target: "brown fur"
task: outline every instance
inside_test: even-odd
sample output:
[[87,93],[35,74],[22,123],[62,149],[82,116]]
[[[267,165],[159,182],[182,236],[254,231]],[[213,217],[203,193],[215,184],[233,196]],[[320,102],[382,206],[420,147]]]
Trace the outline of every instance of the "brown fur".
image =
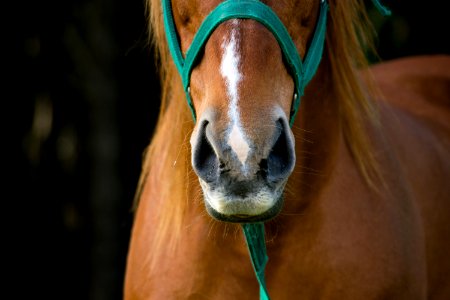
[[[367,21],[362,1],[331,1],[325,53],[320,69],[306,91],[298,118],[293,129],[297,142],[297,166],[288,184],[284,210],[268,227],[270,241],[268,247],[270,260],[267,271],[268,291],[276,299],[311,297],[358,299],[381,298],[409,299],[435,296],[443,299],[450,296],[448,277],[450,266],[445,256],[450,250],[448,226],[450,190],[445,181],[450,175],[448,159],[450,152],[449,72],[450,60],[444,57],[406,60],[374,67],[373,74],[377,87],[371,89],[370,75],[357,71],[366,68],[363,46],[372,46],[370,35],[366,35]],[[145,157],[138,196],[139,203],[129,252],[125,295],[127,299],[165,298],[256,298],[257,288],[243,241],[234,225],[226,225],[212,221],[203,208],[200,189],[190,165],[189,137],[194,126],[184,98],[179,78],[165,44],[160,0],[149,2],[152,35],[159,54],[163,92],[160,116],[155,134]],[[367,93],[368,89],[384,96],[377,109],[373,99],[377,93]]]

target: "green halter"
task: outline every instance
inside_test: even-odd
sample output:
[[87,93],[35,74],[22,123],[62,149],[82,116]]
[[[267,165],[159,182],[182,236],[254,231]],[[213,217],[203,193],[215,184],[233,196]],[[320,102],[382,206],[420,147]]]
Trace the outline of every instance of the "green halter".
[[[292,127],[300,105],[300,100],[306,86],[316,73],[323,53],[325,38],[328,4],[326,0],[320,0],[320,11],[313,38],[303,62],[296,47],[284,25],[270,7],[256,0],[227,0],[218,5],[205,19],[198,30],[184,58],[178,40],[176,28],[173,18],[170,0],[162,0],[165,31],[170,53],[181,76],[186,98],[194,120],[196,120],[196,114],[190,94],[190,75],[196,63],[197,57],[212,33],[221,23],[231,19],[254,19],[270,30],[278,42],[295,83],[295,91],[290,118],[290,123]],[[255,273],[260,287],[260,300],[269,300],[264,276],[264,272],[268,259],[266,251],[264,232],[264,223],[256,223],[252,224],[242,224],[242,227]],[[390,11],[377,0],[371,0],[382,15],[391,15]]]
[[[303,62],[296,47],[284,25],[271,8],[257,0],[231,0],[225,1],[218,5],[205,19],[198,30],[184,58],[178,41],[177,34],[173,18],[170,0],[163,0],[164,24],[170,52],[181,77],[188,104],[195,122],[196,116],[190,93],[190,77],[192,70],[195,66],[197,57],[212,33],[221,23],[231,19],[253,19],[259,22],[272,32],[279,44],[295,82],[295,92],[290,119],[290,125],[292,126],[300,105],[300,100],[305,88],[316,72],[322,56],[325,38],[328,4],[325,0],[321,0],[319,17],[311,44]],[[264,274],[265,266],[268,260],[266,252],[263,222],[254,224],[243,224],[242,227],[254,269],[260,288],[260,300],[269,299],[265,283]]]

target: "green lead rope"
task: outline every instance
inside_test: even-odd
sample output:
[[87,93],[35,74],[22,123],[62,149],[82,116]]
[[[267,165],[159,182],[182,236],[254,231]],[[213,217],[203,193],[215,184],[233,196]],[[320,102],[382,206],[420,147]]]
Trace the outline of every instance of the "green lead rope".
[[260,300],[270,300],[267,290],[264,275],[265,269],[268,259],[266,251],[265,238],[265,234],[264,223],[246,223],[241,225],[243,230],[247,245],[250,255],[252,264],[259,284],[260,296]]

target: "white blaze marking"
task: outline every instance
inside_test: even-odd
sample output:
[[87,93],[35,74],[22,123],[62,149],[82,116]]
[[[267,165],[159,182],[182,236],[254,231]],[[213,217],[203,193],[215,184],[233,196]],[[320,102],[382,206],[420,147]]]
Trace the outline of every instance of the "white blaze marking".
[[[220,70],[222,75],[226,82],[227,90],[230,100],[230,104],[228,113],[231,123],[231,129],[228,140],[228,143],[237,156],[242,165],[244,165],[249,153],[250,148],[248,143],[245,138],[240,121],[240,117],[238,109],[238,101],[239,97],[238,90],[238,85],[242,78],[242,76],[239,70],[239,65],[240,57],[237,51],[236,31],[234,28],[231,33],[231,37],[228,43],[223,42],[222,46],[224,53],[222,59]],[[237,20],[233,20],[234,27],[238,24]]]
[[243,135],[242,132],[239,127],[235,124],[234,124],[231,132],[229,136],[228,142],[231,147],[236,154],[238,158],[242,165],[244,165],[248,155],[250,148]]

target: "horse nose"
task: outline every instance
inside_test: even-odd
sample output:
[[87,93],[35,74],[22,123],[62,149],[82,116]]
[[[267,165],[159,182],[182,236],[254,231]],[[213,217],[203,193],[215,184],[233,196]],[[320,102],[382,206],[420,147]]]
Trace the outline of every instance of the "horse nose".
[[279,119],[276,123],[276,133],[274,136],[272,146],[267,158],[261,160],[259,164],[261,171],[266,177],[269,183],[276,183],[285,181],[292,172],[295,166],[295,152],[294,139],[291,131],[288,125],[288,121],[285,119]]
[[199,127],[196,138],[191,141],[192,147],[192,165],[198,177],[204,181],[208,183],[215,181],[217,179],[219,167],[219,159],[215,152],[213,148],[213,141],[211,137],[208,137],[207,130],[208,124],[209,126],[209,121],[203,120]]
[[225,141],[225,137],[222,141],[215,138],[219,135],[214,134],[209,121],[203,120],[192,143],[192,163],[194,170],[200,179],[207,183],[217,183],[222,179],[225,189],[228,184],[230,190],[242,190],[233,188],[235,186],[243,186],[238,182],[247,182],[254,179],[261,180],[270,185],[284,182],[294,169],[295,163],[294,139],[291,131],[289,127],[287,119],[281,118],[275,122],[274,131],[268,134],[270,136],[265,139],[258,139],[260,142],[252,145],[251,153],[243,166],[243,162],[238,160],[231,147]]

